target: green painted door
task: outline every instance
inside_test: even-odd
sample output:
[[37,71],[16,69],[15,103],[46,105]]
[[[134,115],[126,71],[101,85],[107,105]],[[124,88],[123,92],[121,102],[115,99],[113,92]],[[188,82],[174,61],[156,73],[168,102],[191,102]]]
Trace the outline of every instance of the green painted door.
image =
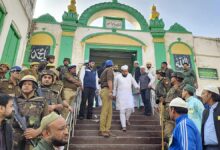
[[13,66],[14,65],[16,61],[17,53],[20,41],[20,39],[13,27],[11,26],[8,33],[6,41],[4,48],[4,50],[1,58],[1,62],[3,63],[7,63],[11,66]]
[[2,8],[0,6],[0,33],[3,25],[3,24],[5,16],[5,14]]

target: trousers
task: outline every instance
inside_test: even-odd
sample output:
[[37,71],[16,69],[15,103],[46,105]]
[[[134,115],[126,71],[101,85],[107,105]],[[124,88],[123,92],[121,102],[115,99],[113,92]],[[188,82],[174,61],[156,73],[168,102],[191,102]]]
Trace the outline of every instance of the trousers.
[[122,128],[126,127],[126,121],[129,121],[131,115],[133,111],[133,109],[131,108],[127,108],[129,109],[120,110],[120,119]]
[[103,132],[107,132],[109,131],[111,127],[112,117],[112,100],[109,96],[109,89],[105,87],[101,90],[100,94],[102,101],[102,105],[100,119],[100,128],[99,130]]

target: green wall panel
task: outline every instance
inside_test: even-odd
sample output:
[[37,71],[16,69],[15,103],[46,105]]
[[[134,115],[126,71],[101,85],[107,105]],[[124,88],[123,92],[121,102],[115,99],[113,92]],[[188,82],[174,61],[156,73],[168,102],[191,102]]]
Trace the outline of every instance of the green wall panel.
[[58,65],[62,65],[63,63],[63,59],[66,58],[70,58],[71,61],[72,56],[73,42],[74,38],[71,36],[62,36],[61,39],[60,50],[58,58]]
[[166,61],[166,55],[165,44],[161,42],[162,43],[157,42],[159,43],[155,42],[154,45],[155,51],[155,55],[156,69],[160,69],[161,67],[161,63],[165,61]]
[[20,42],[20,39],[15,30],[13,27],[14,26],[10,26],[6,41],[5,45],[4,46],[4,50],[1,58],[1,62],[3,63],[7,63],[11,66],[15,65],[18,51],[19,46]]

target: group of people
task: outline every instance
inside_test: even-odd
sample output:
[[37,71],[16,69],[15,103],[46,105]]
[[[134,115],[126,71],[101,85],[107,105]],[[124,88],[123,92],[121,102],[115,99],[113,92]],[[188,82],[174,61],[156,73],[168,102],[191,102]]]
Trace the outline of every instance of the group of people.
[[[6,64],[0,64],[0,141],[0,150],[26,150],[33,149],[38,150],[49,149],[53,150],[68,143],[68,134],[67,125],[65,120],[69,112],[73,112],[73,101],[77,91],[77,88],[82,88],[82,84],[76,73],[76,65],[70,65],[70,58],[64,58],[63,65],[56,68],[54,64],[55,58],[53,55],[49,55],[46,62],[32,62],[29,68],[22,69],[21,67],[17,66],[10,67]],[[7,73],[9,77],[7,78]],[[12,116],[12,111],[14,112]]]
[[[200,100],[195,94],[196,88],[198,87],[195,73],[190,67],[189,63],[184,63],[183,71],[175,72],[169,68],[167,62],[162,62],[161,69],[155,71],[149,61],[145,66],[140,66],[138,61],[134,61],[134,74],[129,74],[129,66],[123,65],[119,70],[112,60],[106,60],[101,68],[95,67],[95,60],[89,60],[80,68],[77,74],[77,65],[71,65],[70,58],[64,58],[63,65],[56,68],[54,64],[56,58],[52,55],[47,55],[47,62],[32,62],[29,68],[23,69],[18,66],[10,67],[6,64],[0,64],[0,149],[5,150],[17,149],[28,150],[34,148],[34,150],[55,149],[65,145],[68,140],[68,126],[65,121],[68,113],[73,111],[72,104],[76,96],[78,88],[82,91],[82,98],[79,115],[79,120],[88,119],[93,119],[93,114],[94,100],[96,99],[96,106],[101,105],[100,124],[98,136],[109,137],[113,134],[110,132],[112,119],[112,111],[115,103],[116,110],[119,110],[122,131],[126,132],[127,126],[131,125],[130,118],[131,114],[135,111],[135,107],[144,106],[143,115],[149,116],[153,115],[155,106],[159,106],[160,114],[164,136],[164,144],[171,149],[198,149],[215,150],[220,149],[220,98],[218,88],[211,86],[204,88]],[[9,73],[9,79],[6,78],[6,73]],[[100,105],[98,99],[102,100]],[[13,109],[15,113],[12,115]]]

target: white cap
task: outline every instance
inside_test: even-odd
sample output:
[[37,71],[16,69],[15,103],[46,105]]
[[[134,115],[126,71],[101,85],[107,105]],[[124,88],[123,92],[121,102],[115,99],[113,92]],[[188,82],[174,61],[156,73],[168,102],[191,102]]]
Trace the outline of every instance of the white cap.
[[134,61],[135,64],[139,64],[139,62],[138,61]]
[[121,70],[126,71],[124,70],[128,70],[128,66],[127,65],[123,65],[122,67],[121,65]]
[[187,110],[187,107],[188,109],[187,104],[182,98],[178,97],[174,99],[170,102],[169,107],[177,107],[186,108]]
[[203,89],[214,93],[219,94],[219,89],[215,86],[208,86]]
[[143,65],[139,68],[145,68],[145,69],[147,68]]

